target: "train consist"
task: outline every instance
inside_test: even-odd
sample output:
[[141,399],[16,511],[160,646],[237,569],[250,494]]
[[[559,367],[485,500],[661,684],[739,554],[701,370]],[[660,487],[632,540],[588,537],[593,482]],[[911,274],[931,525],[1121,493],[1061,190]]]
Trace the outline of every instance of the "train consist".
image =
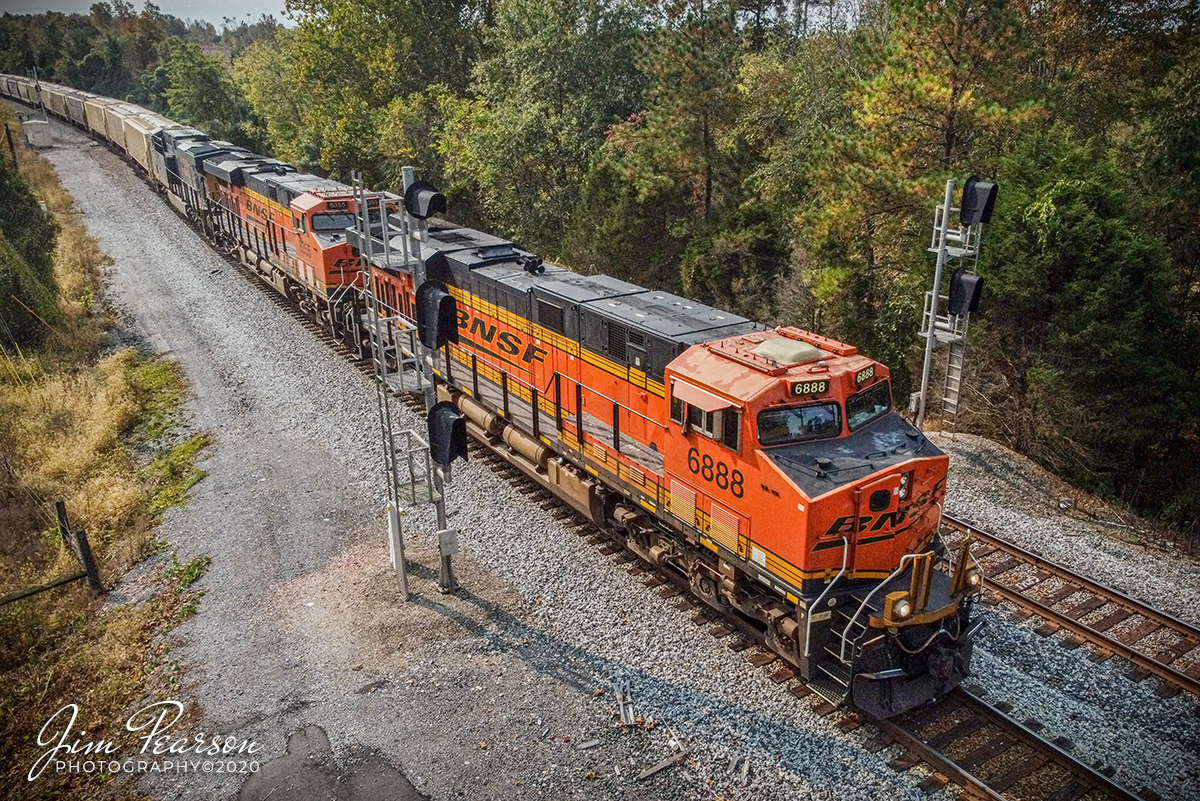
[[796,328],[773,328],[690,300],[602,275],[580,275],[545,262],[508,240],[434,220],[423,242],[397,243],[399,196],[378,193],[365,231],[355,228],[361,195],[345,184],[306,174],[133,105],[25,78],[0,75],[0,93],[68,120],[121,150],[214,245],[237,258],[361,355],[369,352],[372,309],[378,309],[393,331],[412,327],[417,295],[412,261],[393,257],[407,246],[421,249],[428,277],[453,298],[458,330],[435,360],[441,398],[455,401],[476,438],[598,525],[617,535],[638,557],[674,572],[701,601],[758,629],[769,646],[821,695],[883,719],[948,692],[966,676],[979,621],[971,616],[982,578],[966,546],[951,555],[938,538],[949,458],[893,409],[888,367],[859,354],[853,346]]

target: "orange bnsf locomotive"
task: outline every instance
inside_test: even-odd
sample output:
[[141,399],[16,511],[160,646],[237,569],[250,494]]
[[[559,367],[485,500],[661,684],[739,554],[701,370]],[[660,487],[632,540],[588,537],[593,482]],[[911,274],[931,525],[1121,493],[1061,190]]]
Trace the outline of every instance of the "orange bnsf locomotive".
[[[843,343],[795,328],[774,328],[674,295],[601,275],[583,276],[546,263],[508,241],[474,230],[440,224],[431,229],[421,249],[428,277],[455,298],[458,334],[435,360],[440,395],[459,406],[473,435],[596,523],[616,531],[629,549],[647,561],[675,570],[701,600],[760,628],[768,644],[822,695],[881,718],[900,713],[948,691],[966,675],[975,628],[970,613],[981,577],[968,554],[959,554],[947,573],[934,568],[949,556],[937,540],[949,458],[893,410],[888,369]],[[403,261],[369,256],[374,282],[396,316],[416,307],[413,272]],[[379,254],[382,241],[355,239],[370,254]]]
[[948,554],[938,535],[949,458],[894,410],[888,369],[849,345],[796,328],[771,328],[694,301],[606,276],[575,274],[490,234],[439,222],[413,239],[395,195],[377,195],[362,233],[354,226],[361,197],[352,188],[248,152],[133,106],[27,79],[0,76],[0,94],[45,107],[120,148],[221,249],[236,256],[338,337],[365,355],[376,308],[398,346],[397,332],[413,330],[416,305],[415,262],[397,255],[419,247],[428,280],[454,299],[458,330],[434,360],[440,395],[460,408],[474,437],[578,511],[613,533],[640,558],[672,571],[704,602],[760,630],[769,646],[821,695],[878,717],[895,715],[948,691],[965,677],[979,624],[971,615],[981,578],[966,546]]

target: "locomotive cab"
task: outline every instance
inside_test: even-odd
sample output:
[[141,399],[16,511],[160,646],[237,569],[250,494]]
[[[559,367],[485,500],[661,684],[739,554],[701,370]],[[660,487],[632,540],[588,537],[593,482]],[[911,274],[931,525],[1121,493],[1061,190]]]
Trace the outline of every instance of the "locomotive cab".
[[326,192],[315,190],[303,194],[291,202],[293,232],[297,238],[298,269],[309,286],[325,294],[343,285],[362,285],[361,265],[347,238],[347,229],[354,227],[356,206],[351,192]]
[[713,554],[711,601],[729,605],[765,625],[774,648],[789,657],[814,687],[832,701],[847,702],[879,718],[897,714],[951,689],[965,676],[970,653],[970,607],[978,576],[966,552],[953,557],[953,575],[935,568],[950,556],[937,540],[949,457],[893,410],[888,368],[858,354],[854,347],[796,328],[783,328],[741,335],[690,348],[667,367],[670,407],[665,462],[671,493],[671,514]]

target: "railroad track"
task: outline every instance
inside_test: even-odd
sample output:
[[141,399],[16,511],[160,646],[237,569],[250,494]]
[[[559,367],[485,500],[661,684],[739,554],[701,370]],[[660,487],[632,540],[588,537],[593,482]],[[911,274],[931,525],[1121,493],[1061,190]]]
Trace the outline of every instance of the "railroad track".
[[888,721],[873,721],[883,741],[867,743],[868,750],[896,741],[906,750],[888,764],[896,770],[906,769],[923,760],[933,771],[921,784],[927,791],[951,781],[973,797],[993,800],[1066,801],[1117,799],[1136,801],[1158,801],[1158,794],[1144,789],[1138,796],[1110,778],[1109,773],[1090,766],[1069,752],[1073,743],[1062,737],[1049,740],[1040,735],[1037,721],[1018,722],[1006,714],[1007,710],[1001,703],[994,706],[962,687],[933,703]]
[[[915,771],[921,775],[920,788],[932,792],[953,782],[971,797],[1001,801],[1157,801],[1158,796],[1149,790],[1137,796],[1068,752],[1071,744],[1061,738],[1049,741],[1038,734],[1036,721],[1020,723],[1007,716],[999,703],[994,707],[962,688],[926,707],[889,721],[867,720],[820,697],[796,675],[794,670],[766,648],[758,630],[737,616],[724,615],[692,598],[686,580],[667,569],[647,564],[630,552],[612,534],[578,514],[481,443],[471,439],[472,451],[512,486],[590,544],[641,579],[643,584],[681,611],[692,611],[691,621],[725,643],[732,652],[746,653],[751,664],[767,672],[772,681],[796,698],[814,703],[814,712],[823,717],[836,716],[835,726],[844,732],[863,728],[872,733],[863,747],[872,752],[895,747],[899,752],[888,764],[896,771]],[[373,375],[372,363],[361,358],[257,276],[233,255],[222,254],[231,265],[278,306],[332,346],[333,351],[367,375]],[[424,414],[423,399],[406,392],[398,398],[417,414]]]
[[[896,771],[914,771],[921,776],[920,788],[930,793],[950,783],[962,788],[969,797],[1003,801],[1157,801],[1158,796],[1147,789],[1137,796],[1110,778],[1111,769],[1096,769],[1069,752],[1073,744],[1064,738],[1047,739],[1038,732],[1042,727],[1034,720],[1019,722],[1006,714],[1009,708],[1001,703],[992,705],[968,690],[960,689],[933,703],[890,721],[871,720],[826,701],[799,678],[794,670],[765,647],[759,631],[738,617],[723,615],[691,597],[685,579],[669,570],[645,563],[625,549],[618,539],[575,512],[484,445],[471,440],[472,453],[505,479],[515,490],[551,514],[582,539],[642,581],[643,585],[682,612],[692,612],[691,622],[724,642],[731,651],[745,654],[752,665],[765,671],[771,680],[793,696],[812,703],[815,714],[834,718],[834,726],[846,732],[862,728],[869,733],[864,747],[872,753],[891,747],[898,752],[888,763]],[[415,399],[410,406],[423,408]]]
[[1036,630],[1045,637],[1067,632],[1060,644],[1069,650],[1088,644],[1093,663],[1119,656],[1131,663],[1127,676],[1137,682],[1153,674],[1163,681],[1156,690],[1161,697],[1171,697],[1184,690],[1200,702],[1200,650],[1200,629],[1028,550],[962,521],[945,515],[942,533],[952,539],[970,534],[978,545],[972,550],[985,575],[985,604],[995,606],[1006,600],[1017,607],[1009,617],[1018,622],[1035,618],[1042,621]]

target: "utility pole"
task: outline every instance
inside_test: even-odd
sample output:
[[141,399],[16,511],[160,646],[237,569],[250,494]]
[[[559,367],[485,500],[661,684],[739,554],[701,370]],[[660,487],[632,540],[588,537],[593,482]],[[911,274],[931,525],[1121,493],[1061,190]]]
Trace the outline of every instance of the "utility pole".
[[[458,588],[452,566],[452,555],[457,545],[457,534],[449,529],[445,498],[445,483],[443,469],[439,466],[434,468],[432,476],[438,531],[438,547],[440,559],[439,590],[444,593],[452,592]],[[423,219],[416,219],[406,209],[404,213],[408,218],[408,230],[413,231],[415,222],[415,244],[414,287],[419,288],[425,283],[427,276],[422,246],[427,240],[427,222]],[[416,343],[419,352],[421,369],[425,377],[424,397],[427,416],[437,402],[433,364],[437,353],[429,349],[418,339]],[[405,194],[415,181],[414,167],[404,166],[402,171]]]

